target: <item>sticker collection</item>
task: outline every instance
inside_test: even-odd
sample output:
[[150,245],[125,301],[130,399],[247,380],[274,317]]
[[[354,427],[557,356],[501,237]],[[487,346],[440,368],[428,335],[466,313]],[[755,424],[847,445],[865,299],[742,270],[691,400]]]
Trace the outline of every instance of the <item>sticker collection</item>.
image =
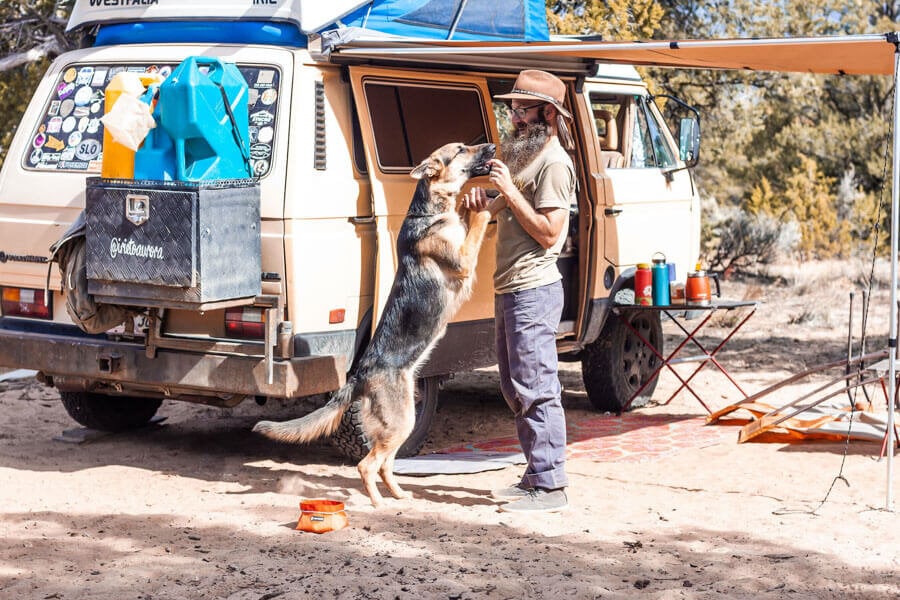
[[[38,169],[100,173],[102,160],[103,125],[100,120],[104,110],[105,88],[114,75],[125,70],[138,73],[157,72],[166,77],[171,73],[173,66],[140,65],[96,66],[76,65],[64,69],[55,85],[25,160],[27,167]],[[238,66],[249,87],[248,105],[249,115],[250,157],[255,177],[261,177],[268,173],[271,165],[277,115],[280,74],[274,67]]]

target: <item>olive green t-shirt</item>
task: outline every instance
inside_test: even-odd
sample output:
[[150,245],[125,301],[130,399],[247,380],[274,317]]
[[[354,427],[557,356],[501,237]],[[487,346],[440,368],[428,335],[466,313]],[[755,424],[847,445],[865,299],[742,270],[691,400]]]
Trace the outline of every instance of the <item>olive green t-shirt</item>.
[[552,283],[561,279],[556,262],[567,236],[569,209],[575,202],[575,174],[571,159],[556,138],[552,138],[541,152],[515,179],[517,186],[524,197],[536,210],[544,208],[560,208],[565,210],[566,219],[558,240],[552,247],[545,249],[522,227],[510,209],[506,207],[497,214],[498,236],[496,247],[496,268],[494,276],[495,293],[502,294],[535,288]]

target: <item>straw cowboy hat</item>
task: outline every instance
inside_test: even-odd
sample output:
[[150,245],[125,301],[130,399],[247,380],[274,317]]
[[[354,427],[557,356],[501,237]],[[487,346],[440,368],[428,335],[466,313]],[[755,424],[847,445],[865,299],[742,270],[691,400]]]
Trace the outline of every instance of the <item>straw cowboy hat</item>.
[[557,77],[544,71],[536,70],[522,70],[518,76],[511,92],[493,97],[499,100],[509,100],[520,99],[525,100],[538,99],[552,104],[565,118],[572,118],[571,113],[564,108],[563,103],[565,95],[565,84]]

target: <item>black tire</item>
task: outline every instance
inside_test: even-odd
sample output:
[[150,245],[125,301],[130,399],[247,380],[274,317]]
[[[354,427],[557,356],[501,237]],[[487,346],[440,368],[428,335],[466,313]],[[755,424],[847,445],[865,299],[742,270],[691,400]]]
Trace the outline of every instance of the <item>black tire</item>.
[[[585,348],[582,357],[582,376],[589,400],[594,407],[601,411],[620,414],[631,396],[646,382],[651,374],[660,364],[660,360],[616,315],[610,314],[598,339]],[[663,355],[663,338],[659,312],[634,312],[628,315],[631,325]],[[659,380],[657,375],[627,408],[634,408],[647,404]]]
[[86,392],[60,392],[62,403],[68,413],[75,421],[84,426],[93,429],[110,432],[118,432],[137,428],[148,423],[156,413],[162,402],[160,399],[137,397],[116,397]]
[[[398,451],[397,458],[411,457],[418,454],[425,442],[431,427],[438,404],[439,378],[431,377],[417,379],[415,399],[416,419],[413,430]],[[363,430],[359,401],[354,401],[344,414],[339,427],[330,440],[348,459],[357,462],[367,455],[371,448],[371,443]]]

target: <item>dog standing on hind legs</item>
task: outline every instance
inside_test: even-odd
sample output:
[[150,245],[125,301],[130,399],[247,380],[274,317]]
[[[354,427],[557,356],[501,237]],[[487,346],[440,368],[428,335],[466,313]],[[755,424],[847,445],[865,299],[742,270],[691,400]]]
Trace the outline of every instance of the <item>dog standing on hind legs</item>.
[[390,293],[372,339],[360,359],[355,371],[325,406],[301,418],[284,422],[260,421],[252,430],[279,441],[301,443],[331,435],[338,427],[344,414],[355,400],[360,402],[363,427],[372,445],[370,452],[357,465],[366,491],[374,506],[378,507],[383,499],[376,485],[376,474],[380,476],[392,495],[399,499],[412,497],[399,487],[393,475],[394,456],[415,426],[414,394],[417,371],[446,330],[447,324],[460,306],[471,295],[476,263],[490,217],[489,211],[468,213],[468,229],[462,220],[457,198],[464,184],[472,177],[488,174],[496,149],[493,143],[470,146],[452,142],[439,148],[410,172],[419,181],[397,239],[398,267]]

